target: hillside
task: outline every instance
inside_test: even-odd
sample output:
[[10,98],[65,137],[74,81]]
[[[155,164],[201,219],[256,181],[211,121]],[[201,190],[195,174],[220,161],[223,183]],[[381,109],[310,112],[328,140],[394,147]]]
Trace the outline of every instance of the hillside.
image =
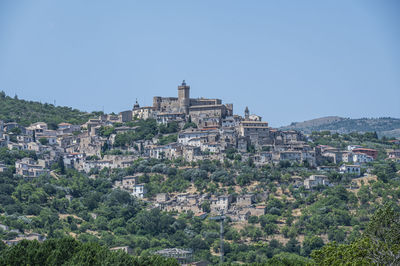
[[97,113],[90,113],[84,112],[68,107],[54,106],[53,104],[43,103],[32,101],[21,100],[16,97],[13,98],[8,96],[2,91],[0,94],[0,120],[7,122],[15,121],[24,126],[27,126],[32,123],[39,122],[46,122],[50,128],[54,129],[58,123],[67,122],[74,124],[81,124],[86,122],[91,117],[98,115]]
[[323,131],[328,130],[334,132],[345,134],[352,132],[358,132],[363,133],[368,132],[372,132],[377,131],[378,136],[395,137],[400,137],[400,119],[396,118],[385,117],[381,118],[364,118],[356,119],[344,118],[336,116],[330,116],[305,121],[303,122],[295,122],[287,126],[281,127],[281,129],[292,129],[299,130],[305,133],[310,133],[313,131]]

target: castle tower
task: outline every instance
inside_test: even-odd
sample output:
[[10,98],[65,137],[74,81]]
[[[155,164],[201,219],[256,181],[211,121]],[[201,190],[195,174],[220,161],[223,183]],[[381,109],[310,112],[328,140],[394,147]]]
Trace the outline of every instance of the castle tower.
[[190,97],[190,86],[187,86],[185,82],[185,80],[184,79],[182,83],[179,87],[178,85],[178,96],[179,108],[180,112],[185,112],[183,113],[187,114],[189,113]]
[[245,112],[245,121],[249,121],[249,110],[247,106],[246,106],[245,110],[244,114]]

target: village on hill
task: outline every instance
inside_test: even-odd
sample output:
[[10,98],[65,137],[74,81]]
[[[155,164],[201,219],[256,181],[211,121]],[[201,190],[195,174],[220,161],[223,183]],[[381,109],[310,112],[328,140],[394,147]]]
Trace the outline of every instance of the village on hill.
[[[125,191],[148,204],[149,208],[157,208],[163,211],[179,213],[190,213],[202,219],[223,214],[240,228],[267,214],[266,202],[271,195],[256,182],[243,182],[230,187],[229,174],[220,173],[225,180],[221,181],[220,190],[204,192],[199,182],[193,181],[204,173],[196,167],[196,162],[211,161],[228,167],[238,161],[247,162],[249,166],[257,168],[280,166],[281,167],[291,166],[312,169],[312,174],[287,176],[284,186],[294,190],[299,189],[304,193],[338,185],[341,181],[333,182],[331,177],[338,173],[352,179],[346,189],[357,191],[364,182],[376,178],[371,173],[370,163],[378,158],[400,162],[399,140],[387,140],[387,145],[398,148],[382,151],[367,146],[355,145],[350,142],[339,147],[314,143],[316,138],[323,139],[326,132],[317,132],[306,135],[296,130],[280,130],[272,128],[259,115],[251,114],[247,106],[243,115],[234,114],[233,104],[224,104],[221,99],[190,98],[190,88],[184,80],[178,87],[178,97],[153,97],[153,106],[140,106],[138,102],[134,103],[132,110],[123,111],[118,114],[106,114],[90,119],[85,124],[75,125],[65,122],[58,124],[57,129],[50,129],[45,122],[37,122],[25,127],[15,122],[0,122],[0,147],[6,147],[10,150],[27,151],[35,154],[35,158],[29,157],[21,158],[15,162],[15,175],[27,178],[34,178],[48,174],[55,178],[59,178],[53,167],[55,164],[64,169],[73,169],[87,174],[94,179],[100,171],[129,168],[143,160],[171,161],[182,169],[187,169],[185,173],[193,182],[188,188],[180,192],[172,187],[171,192],[154,192],[149,183],[149,171],[160,174],[160,183],[169,174],[164,164],[157,164],[149,170],[138,170],[131,175],[123,176],[113,181],[113,188]],[[11,244],[22,239],[35,239],[42,240],[44,236],[30,234],[6,241]],[[0,161],[0,172],[5,172],[10,166]],[[286,197],[285,188],[279,188],[278,197]],[[71,195],[66,195],[69,200],[73,199]],[[91,213],[95,220],[97,214]]]

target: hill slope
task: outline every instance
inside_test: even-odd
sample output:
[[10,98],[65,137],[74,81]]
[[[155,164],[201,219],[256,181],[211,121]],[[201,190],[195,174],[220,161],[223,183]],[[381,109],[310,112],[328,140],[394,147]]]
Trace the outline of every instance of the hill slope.
[[4,92],[0,92],[0,120],[7,122],[15,121],[24,126],[27,126],[32,123],[39,122],[46,122],[50,128],[55,128],[59,122],[68,122],[74,124],[81,124],[87,121],[90,117],[94,117],[98,113],[92,113],[82,112],[76,109],[69,107],[54,106],[54,105],[46,103],[43,104],[38,102],[22,100],[15,97],[14,98],[7,96]]
[[302,122],[295,122],[288,126],[282,127],[280,129],[292,129],[299,130],[305,133],[310,133],[313,131],[321,131],[328,130],[334,132],[342,133],[359,132],[372,132],[376,131],[379,136],[396,137],[400,137],[400,119],[387,117],[381,118],[364,118],[356,119],[344,118],[336,116],[329,116],[310,120]]

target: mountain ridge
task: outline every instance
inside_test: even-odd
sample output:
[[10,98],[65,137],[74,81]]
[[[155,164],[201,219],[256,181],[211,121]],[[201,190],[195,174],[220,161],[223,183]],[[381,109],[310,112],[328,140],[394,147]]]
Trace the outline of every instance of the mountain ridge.
[[287,126],[280,127],[280,129],[286,130],[290,129],[297,130],[301,131],[307,134],[311,133],[313,131],[329,131],[337,133],[345,134],[353,132],[377,132],[378,136],[395,137],[400,137],[400,119],[391,117],[367,118],[345,118],[337,116],[325,116],[327,117],[322,117],[304,121],[302,122],[294,122]]

